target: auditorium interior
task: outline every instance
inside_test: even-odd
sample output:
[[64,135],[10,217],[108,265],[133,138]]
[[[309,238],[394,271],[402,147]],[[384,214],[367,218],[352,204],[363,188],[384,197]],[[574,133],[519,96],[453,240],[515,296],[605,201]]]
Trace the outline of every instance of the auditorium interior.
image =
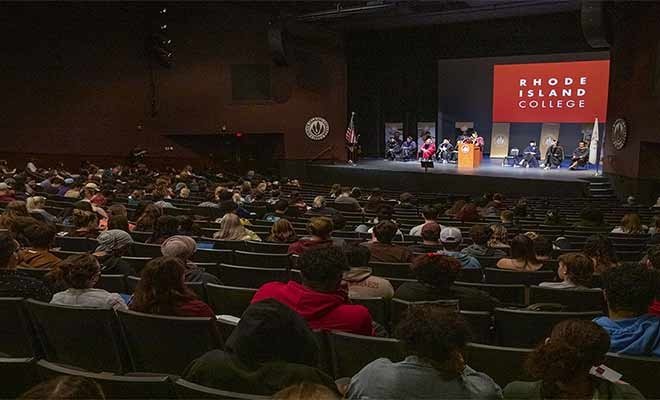
[[660,2],[583,0],[279,1],[153,1],[143,2],[2,2],[0,8],[2,106],[0,163],[0,399],[492,399],[660,399]]

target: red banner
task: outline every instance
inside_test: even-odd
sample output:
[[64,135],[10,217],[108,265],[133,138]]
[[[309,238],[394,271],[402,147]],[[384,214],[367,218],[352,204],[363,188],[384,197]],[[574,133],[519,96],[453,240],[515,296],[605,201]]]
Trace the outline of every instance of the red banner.
[[609,74],[609,60],[546,63],[494,65],[493,102],[493,122],[547,122],[578,123],[593,122],[596,117],[601,121],[606,122]]

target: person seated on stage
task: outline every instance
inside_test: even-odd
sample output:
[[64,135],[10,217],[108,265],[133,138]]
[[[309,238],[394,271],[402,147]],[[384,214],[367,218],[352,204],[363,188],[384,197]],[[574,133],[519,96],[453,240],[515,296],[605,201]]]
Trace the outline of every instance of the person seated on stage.
[[401,144],[396,137],[392,136],[391,135],[387,143],[386,155],[386,159],[393,161],[401,154]]
[[497,268],[520,271],[536,271],[542,268],[543,263],[537,259],[533,241],[529,237],[519,233],[511,242],[511,257],[500,259],[497,263]]
[[412,255],[411,251],[404,247],[391,243],[397,234],[398,228],[396,224],[389,220],[382,220],[373,229],[373,237],[371,241],[366,243],[361,244],[369,249],[371,253],[371,261],[377,262],[398,263],[406,263],[411,261]]
[[649,307],[652,303],[656,294],[657,278],[657,271],[639,265],[631,266],[623,265],[606,271],[602,276],[604,293],[608,308],[608,317],[601,317],[594,319],[594,322],[606,330],[610,336],[610,351],[625,355],[660,357],[660,318],[648,313]]
[[579,141],[578,146],[572,153],[571,165],[569,167],[570,170],[575,170],[576,167],[583,167],[587,165],[589,157],[589,149],[585,141]]
[[421,253],[436,252],[442,250],[443,248],[439,241],[440,235],[442,228],[437,222],[432,221],[425,224],[424,225],[421,231],[421,236],[424,241],[420,244],[413,245],[408,247],[409,250],[414,253]]
[[528,143],[530,144],[523,150],[522,160],[519,163],[520,166],[527,168],[538,168],[539,164],[538,160],[540,157],[539,150],[534,139]]
[[447,163],[452,160],[453,151],[454,147],[450,142],[448,138],[444,138],[442,143],[440,145],[437,154],[437,159],[443,163]]
[[479,311],[492,311],[494,307],[499,305],[499,301],[480,290],[454,285],[455,280],[461,269],[461,264],[454,258],[439,254],[429,253],[417,257],[411,265],[411,269],[417,281],[403,283],[396,291],[394,297],[405,301],[414,302],[444,300],[458,299],[460,310]]
[[425,160],[431,160],[433,157],[435,153],[436,147],[434,142],[433,144],[433,140],[431,137],[427,137],[424,142],[424,143],[420,148],[418,155],[420,159]]
[[416,155],[417,151],[417,146],[415,142],[412,137],[413,136],[408,136],[406,140],[401,146],[402,155],[403,161],[407,161],[414,157]]
[[446,227],[441,231],[440,240],[443,246],[443,250],[438,253],[457,259],[461,263],[462,267],[467,269],[474,268],[481,268],[479,261],[474,257],[459,251],[463,239],[460,229],[453,227]]
[[547,170],[551,168],[555,168],[559,169],[561,164],[565,157],[565,155],[563,147],[559,145],[559,140],[553,138],[551,146],[547,148],[546,155],[546,159],[544,167]]

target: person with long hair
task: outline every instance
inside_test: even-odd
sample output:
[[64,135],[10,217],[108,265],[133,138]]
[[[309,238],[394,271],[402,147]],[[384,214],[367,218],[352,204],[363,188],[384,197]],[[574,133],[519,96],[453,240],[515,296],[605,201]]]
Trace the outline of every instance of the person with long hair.
[[4,211],[0,217],[0,229],[6,229],[21,241],[19,237],[22,237],[23,230],[29,225],[35,222],[34,218],[30,217],[26,205],[25,201],[12,201],[7,204]]
[[98,220],[98,215],[94,212],[85,210],[78,208],[73,208],[72,215],[73,229],[68,232],[65,236],[72,237],[80,237],[95,238],[99,235]]
[[185,317],[214,317],[214,312],[207,304],[200,300],[185,284],[184,280],[186,268],[183,261],[175,257],[160,257],[149,261],[142,271],[140,281],[135,290],[130,306],[130,310],[151,314]]
[[53,224],[57,222],[57,218],[44,209],[46,205],[46,198],[42,196],[32,196],[27,199],[26,203],[26,207],[30,215],[43,221],[49,223],[54,223]]
[[533,241],[527,236],[519,233],[511,242],[511,256],[508,258],[502,258],[496,264],[498,268],[520,271],[538,271],[543,265],[543,263],[537,259]]
[[610,338],[606,331],[593,322],[582,320],[566,320],[559,323],[553,328],[549,338],[535,349],[530,355],[525,364],[528,373],[538,381],[531,382],[514,381],[504,388],[504,399],[643,399],[642,394],[631,385],[621,382],[612,382],[593,375],[589,371],[603,363],[610,346]]
[[144,207],[143,211],[138,218],[136,222],[135,230],[143,232],[153,232],[156,223],[158,218],[163,215],[162,208],[158,206],[153,203],[149,203]]
[[587,239],[582,250],[584,254],[591,258],[594,265],[594,272],[600,274],[605,271],[618,265],[617,255],[613,245],[607,237],[603,235],[593,235]]
[[96,288],[95,287],[101,275],[101,267],[97,259],[92,254],[81,254],[71,256],[59,263],[52,272],[56,280],[62,281],[67,285],[68,289],[54,294],[50,304],[111,309],[128,309],[122,297],[118,294],[114,293],[110,293],[105,290]]
[[66,376],[62,375],[51,379],[41,383],[33,387],[18,397],[19,400],[62,400],[66,399],[105,400],[106,398],[100,385],[91,378],[72,376]]
[[254,241],[261,241],[261,238],[254,232],[244,227],[238,215],[231,213],[227,213],[220,220],[220,229],[213,234],[214,239],[230,240],[247,241],[247,240]]
[[267,239],[268,242],[283,243],[292,243],[297,241],[298,239],[297,235],[291,223],[286,219],[280,219],[272,225],[270,234]]
[[623,216],[621,220],[620,225],[614,228],[610,233],[618,233],[634,235],[638,235],[647,233],[649,227],[642,225],[641,220],[639,214],[633,213],[628,213]]
[[567,253],[560,256],[558,260],[558,267],[557,274],[562,282],[541,282],[539,286],[558,289],[587,289],[592,286],[593,280],[594,267],[590,258],[581,253]]
[[494,224],[490,226],[492,233],[487,243],[488,248],[505,250],[506,252],[510,247],[508,239],[508,230],[504,225],[500,224]]
[[160,244],[168,238],[178,234],[180,222],[178,218],[170,215],[163,215],[157,218],[152,235],[146,242],[152,244]]

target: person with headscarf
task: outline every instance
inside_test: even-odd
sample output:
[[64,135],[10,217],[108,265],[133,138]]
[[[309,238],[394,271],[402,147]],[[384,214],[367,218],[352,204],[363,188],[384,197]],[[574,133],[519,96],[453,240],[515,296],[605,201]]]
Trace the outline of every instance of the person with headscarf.
[[184,262],[186,267],[185,278],[185,282],[197,282],[221,284],[220,280],[215,276],[206,272],[202,268],[198,268],[191,260],[196,250],[196,242],[192,237],[181,235],[175,235],[165,240],[161,245],[161,253],[165,256],[175,257],[180,259]]
[[135,275],[137,271],[127,262],[121,258],[128,254],[130,247],[133,242],[132,237],[125,231],[117,229],[110,229],[99,234],[97,239],[99,243],[93,255],[96,257],[101,265],[101,272],[104,274],[112,274]]
[[302,317],[288,307],[274,299],[266,299],[249,306],[226,342],[224,350],[212,350],[192,362],[183,373],[183,378],[197,384],[222,390],[260,395],[271,395],[286,387],[304,382],[320,384],[337,393],[337,388],[332,378],[317,368],[318,362],[319,348],[315,337]]

